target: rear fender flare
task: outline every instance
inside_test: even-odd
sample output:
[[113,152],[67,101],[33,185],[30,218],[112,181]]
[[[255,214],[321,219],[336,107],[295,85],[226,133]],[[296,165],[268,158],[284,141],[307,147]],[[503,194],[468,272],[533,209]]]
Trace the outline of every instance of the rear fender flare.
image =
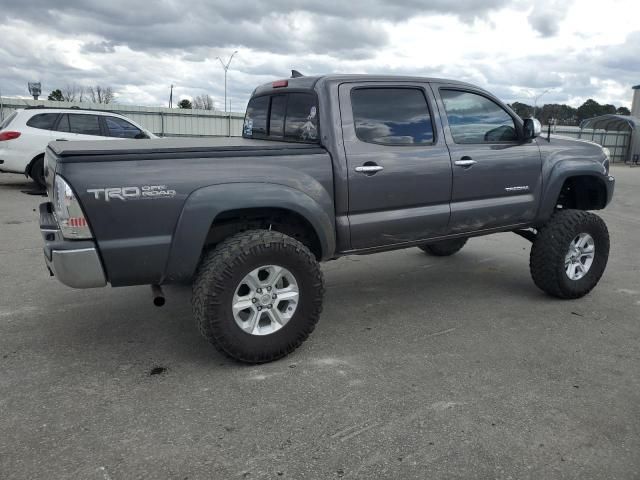
[[197,190],[190,194],[185,203],[177,223],[163,280],[168,283],[188,281],[193,277],[202,253],[211,225],[220,214],[232,210],[256,208],[278,208],[292,211],[304,217],[314,229],[319,240],[322,252],[322,260],[332,257],[335,251],[335,219],[332,200],[326,192],[317,200],[303,192],[290,187],[278,184],[252,183],[235,183],[209,186]]

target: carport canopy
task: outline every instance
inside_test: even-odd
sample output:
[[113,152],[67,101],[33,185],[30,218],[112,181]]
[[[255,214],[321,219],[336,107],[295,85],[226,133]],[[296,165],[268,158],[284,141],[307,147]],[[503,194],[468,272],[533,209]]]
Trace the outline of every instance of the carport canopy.
[[613,114],[608,114],[583,120],[580,125],[581,130],[587,129],[611,131],[619,131],[630,132],[636,129],[639,120],[632,116],[619,115]]

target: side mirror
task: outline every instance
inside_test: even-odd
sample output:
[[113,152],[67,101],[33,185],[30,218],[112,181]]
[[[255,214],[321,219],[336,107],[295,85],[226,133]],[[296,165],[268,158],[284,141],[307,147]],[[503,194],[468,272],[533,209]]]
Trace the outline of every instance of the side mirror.
[[542,128],[540,121],[534,118],[526,118],[523,125],[524,135],[525,140],[533,139],[537,137],[541,134]]

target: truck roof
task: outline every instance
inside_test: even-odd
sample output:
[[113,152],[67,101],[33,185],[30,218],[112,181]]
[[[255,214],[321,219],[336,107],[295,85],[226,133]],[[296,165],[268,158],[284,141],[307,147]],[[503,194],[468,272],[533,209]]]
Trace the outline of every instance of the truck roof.
[[[314,89],[318,83],[331,82],[355,82],[359,81],[380,82],[419,82],[442,83],[454,84],[467,87],[480,88],[476,86],[468,83],[455,80],[431,77],[389,75],[367,74],[327,74],[329,75],[309,76],[305,76],[290,78],[279,79],[259,86],[254,90],[253,95],[267,93],[274,90],[309,89]],[[274,82],[283,82],[287,82],[286,86],[273,87]]]

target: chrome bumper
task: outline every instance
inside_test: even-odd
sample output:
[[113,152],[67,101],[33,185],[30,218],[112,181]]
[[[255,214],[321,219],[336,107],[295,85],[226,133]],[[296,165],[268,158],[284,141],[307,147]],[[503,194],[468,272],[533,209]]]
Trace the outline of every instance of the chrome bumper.
[[62,283],[73,288],[92,288],[105,286],[107,282],[97,250],[93,241],[72,241],[64,240],[51,211],[50,203],[42,203],[40,207],[40,229],[45,243],[44,250],[45,261],[51,273]]

